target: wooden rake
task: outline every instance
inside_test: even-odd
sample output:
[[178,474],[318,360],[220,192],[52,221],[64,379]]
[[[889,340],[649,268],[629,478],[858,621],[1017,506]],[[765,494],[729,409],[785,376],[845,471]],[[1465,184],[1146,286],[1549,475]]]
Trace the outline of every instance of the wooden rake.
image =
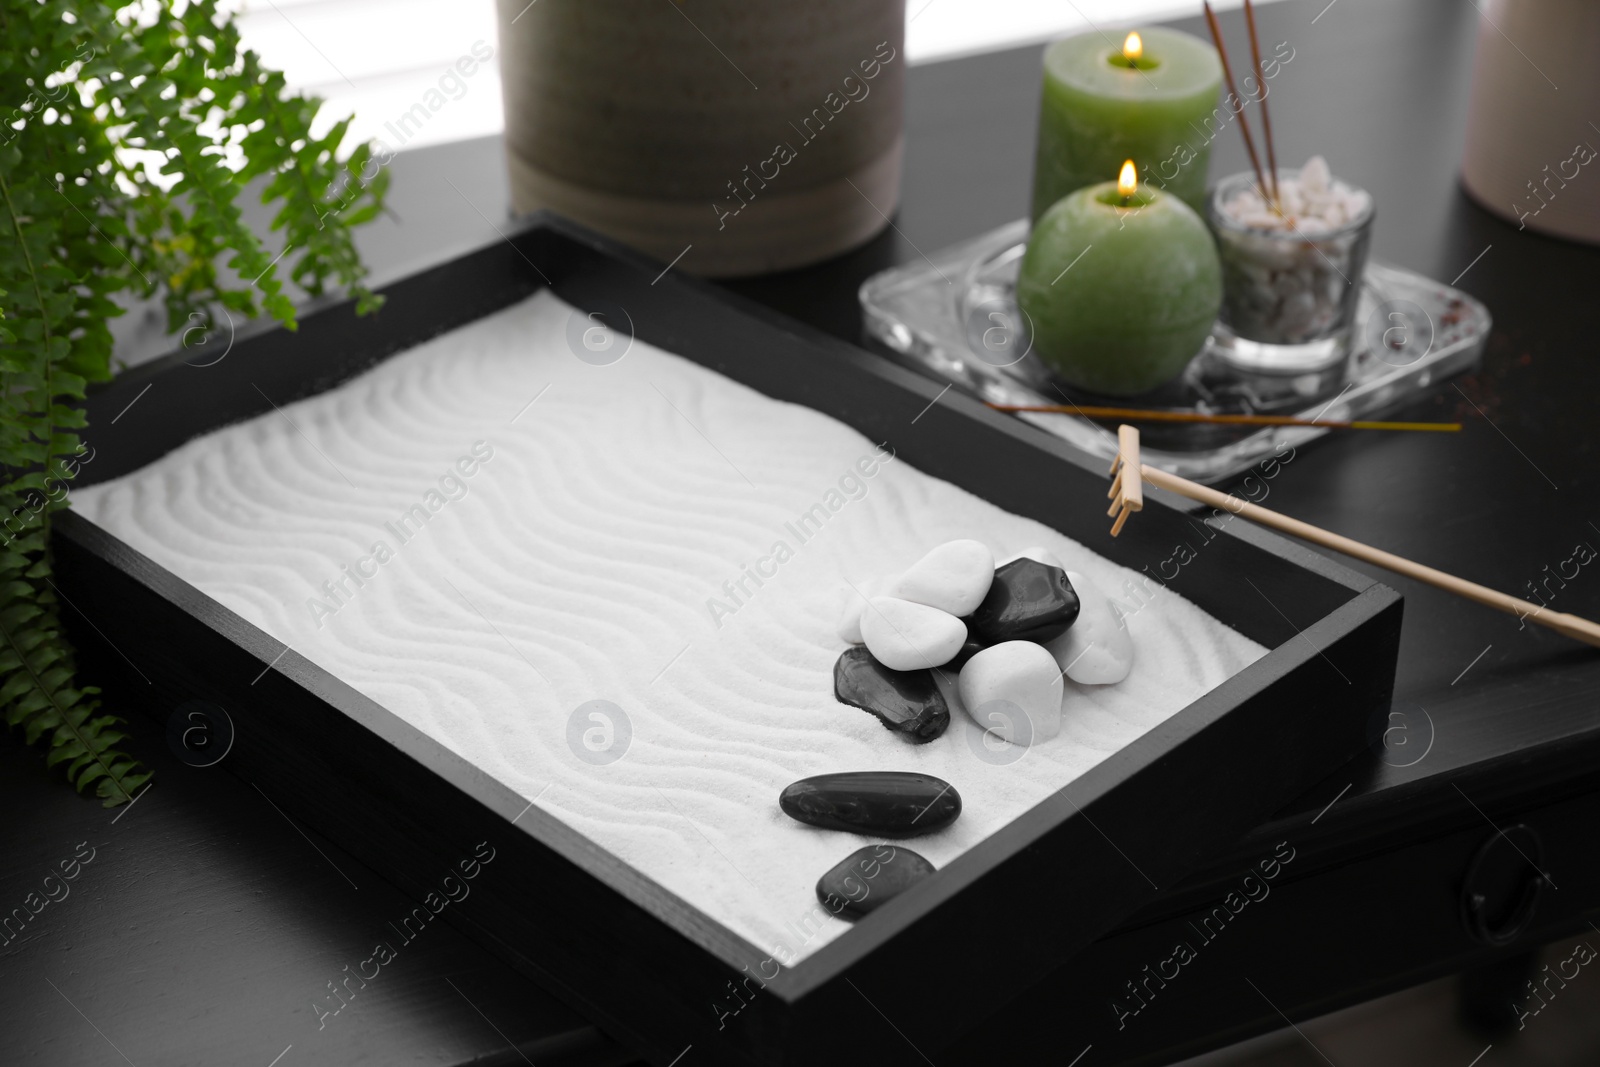
[[1550,612],[1545,606],[1515,597],[1372,547],[1141,463],[1139,430],[1124,423],[1118,430],[1118,454],[1110,470],[1115,477],[1108,495],[1113,502],[1108,514],[1115,517],[1110,533],[1117,536],[1131,514],[1143,509],[1143,484],[1148,483],[1290,535],[1386,569],[1550,629],[1591,646],[1600,647],[1600,624],[1568,613]]

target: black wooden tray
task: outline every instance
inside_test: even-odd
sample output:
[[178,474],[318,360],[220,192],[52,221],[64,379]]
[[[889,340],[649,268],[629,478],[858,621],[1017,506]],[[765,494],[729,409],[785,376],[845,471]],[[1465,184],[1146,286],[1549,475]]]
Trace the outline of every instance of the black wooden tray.
[[660,1064],[914,1063],[979,1026],[1005,1026],[1008,1000],[1362,748],[1369,721],[1389,706],[1403,608],[1398,593],[1288,541],[1238,522],[1210,532],[1157,499],[1114,541],[1104,518],[1105,477],[1062,443],[892,364],[681,275],[554,217],[535,217],[487,247],[392,285],[379,316],[358,320],[348,302],[307,313],[297,333],[272,329],[234,338],[225,358],[192,349],[130,371],[88,401],[94,460],[82,469],[86,484],[135,470],[197,435],[336,385],[383,358],[549,287],[576,307],[624,307],[638,337],[781,399],[812,406],[893,447],[905,461],[1042,523],[1137,571],[1205,538],[1172,587],[1271,652],[795,966],[777,969],[767,953],[690,905],[82,517],[63,513],[55,530],[60,584],[72,604],[87,667],[101,679],[115,675],[158,722],[192,698],[221,704],[237,731],[224,768],[248,781],[271,783],[274,801],[421,900],[483,841],[495,854],[466,899],[442,914]]

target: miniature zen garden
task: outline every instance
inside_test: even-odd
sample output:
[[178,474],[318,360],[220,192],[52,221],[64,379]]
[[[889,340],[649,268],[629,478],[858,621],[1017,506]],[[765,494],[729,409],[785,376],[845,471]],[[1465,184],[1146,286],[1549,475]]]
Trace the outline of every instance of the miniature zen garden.
[[[696,667],[720,688],[656,688],[655,663],[677,664],[700,590],[756,547],[728,533],[762,537],[792,511],[791,485],[734,484],[675,395],[735,454],[818,486],[873,444],[821,411],[776,401],[694,362],[638,341],[625,363],[579,351],[596,314],[544,292],[404,351],[337,387],[189,442],[144,469],[74,494],[85,516],[535,803],[559,779],[570,787],[540,803],[706,912],[745,910],[728,924],[753,937],[770,933],[796,892],[807,889],[837,917],[861,918],[936,870],[911,848],[868,845],[815,872],[826,835],[910,839],[946,862],[1266,653],[1174,593],[1134,625],[1106,590],[1132,572],[1046,528],[900,463],[839,544],[810,552],[739,626],[747,632]],[[1354,328],[1376,203],[1316,155],[1297,170],[1278,167],[1265,88],[1294,52],[1263,54],[1248,3],[1249,65],[1237,78],[1210,6],[1211,42],[1159,26],[1114,40],[1085,32],[1045,49],[1031,227],[1006,297],[1025,320],[1029,357],[1069,403],[1050,407],[989,402],[992,409],[1145,422],[1454,433],[1460,424],[1359,422],[1219,409],[1165,392],[1208,354],[1265,383],[1313,379],[1333,390],[1360,340]],[[50,744],[78,785],[123,804],[146,775],[105,740],[119,720],[94,714],[93,687],[74,688],[39,527],[7,563],[29,653],[0,653],[12,721]],[[334,164],[342,126],[326,135],[324,196],[295,204],[290,234],[310,243],[292,275],[311,296],[338,281],[366,312],[381,302],[364,288],[347,231],[380,211],[386,175],[370,145]],[[1594,642],[1593,627],[1235,500],[1138,460],[1138,432],[1126,423],[1098,434],[1119,444],[1112,536],[1141,505],[1139,479]],[[403,479],[469,442],[505,459],[471,486],[447,471],[419,523],[434,522],[397,567],[324,576],[371,540],[370,518],[395,502],[347,479],[319,495],[343,461]],[[661,742],[658,762],[603,782],[568,759],[553,719],[608,686],[632,699],[641,737]],[[730,839],[757,834],[777,891],[746,894],[684,861],[683,835],[650,820],[686,817],[630,794],[673,789]],[[104,307],[74,373],[52,378],[41,363],[25,461],[46,466],[79,445],[77,415],[56,426],[51,381],[72,401],[110,372]],[[505,679],[517,663],[473,646],[475,621],[429,583],[433,572],[486,622],[455,581],[494,601],[496,618],[565,671],[536,704]],[[256,275],[265,303],[215,281],[169,302],[172,316],[212,303],[294,319],[265,250],[250,237],[237,260]],[[573,588],[647,557],[653,607]],[[1209,143],[1236,120],[1252,169],[1210,181]],[[51,83],[105,73],[81,103],[100,107],[113,69],[135,57],[88,52]],[[489,446],[475,420],[513,388],[533,397]],[[479,661],[473,666],[394,651],[406,626]],[[134,260],[171,273],[165,259],[129,240],[122,258],[146,283],[118,274],[105,291],[157,291]],[[230,509],[316,534],[318,551],[287,550],[273,530],[225,520]],[[207,3],[144,31],[172,43],[217,15]],[[558,456],[582,456],[607,509],[573,494]],[[299,161],[294,125],[252,170],[245,177]],[[783,732],[800,719],[839,735],[797,754]],[[961,762],[948,751],[955,722],[981,750],[1012,755]],[[9,311],[33,267],[0,255]],[[251,72],[256,60],[225,36],[216,62]],[[28,311],[2,339],[45,337],[48,323]],[[753,816],[742,799],[787,780],[776,805]],[[836,586],[844,602],[830,637],[816,606]],[[324,437],[309,456],[276,416]],[[294,611],[308,587],[329,590],[320,614]],[[46,238],[45,210],[33,202],[22,238]],[[495,560],[496,574],[476,585],[464,559]],[[490,541],[496,524],[521,530],[522,542]],[[877,720],[869,748],[856,710]],[[1258,105],[1260,152],[1245,105]],[[635,643],[630,658],[616,652],[619,632]],[[787,819],[818,831],[802,843]],[[551,387],[535,418],[517,419]],[[1135,634],[1147,653],[1136,673]],[[25,479],[12,492],[45,491]]]

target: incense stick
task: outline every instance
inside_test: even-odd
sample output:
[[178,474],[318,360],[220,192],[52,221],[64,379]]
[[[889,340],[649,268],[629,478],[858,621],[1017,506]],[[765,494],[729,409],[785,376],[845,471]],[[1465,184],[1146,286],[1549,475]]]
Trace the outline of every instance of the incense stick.
[[1265,179],[1248,121],[1244,113],[1244,99],[1238,92],[1229,61],[1224,40],[1218,22],[1208,0],[1203,0],[1204,11],[1220,60],[1230,94],[1237,105],[1236,117],[1239,121],[1246,148],[1264,200],[1269,199],[1271,195]]
[[1072,405],[1031,405],[988,403],[990,408],[998,411],[1071,414],[1089,418],[1123,419],[1133,421],[1258,426],[1279,426],[1421,432],[1459,432],[1462,423],[1353,420],[1307,419],[1292,416],[1209,413]]
[[1273,135],[1267,101],[1267,92],[1264,81],[1256,23],[1251,0],[1244,0],[1244,9],[1251,48],[1254,73],[1260,95],[1258,101],[1260,107],[1268,165],[1272,186],[1272,196],[1281,215],[1282,209]]

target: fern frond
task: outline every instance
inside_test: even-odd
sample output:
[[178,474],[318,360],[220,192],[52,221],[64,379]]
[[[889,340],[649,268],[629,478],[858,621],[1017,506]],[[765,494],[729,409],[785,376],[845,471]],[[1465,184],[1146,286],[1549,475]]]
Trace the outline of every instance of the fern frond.
[[[81,792],[92,787],[108,806],[125,802],[150,775],[115,746],[125,739],[116,716],[99,714],[98,689],[80,685],[51,584],[50,514],[64,506],[84,443],[81,402],[89,385],[111,377],[111,319],[121,313],[118,294],[163,298],[171,331],[190,325],[197,314],[208,326],[215,306],[251,317],[264,311],[293,329],[296,314],[279,270],[313,296],[332,283],[356,294],[360,312],[376,308],[349,230],[381,212],[388,175],[369,171],[370,148],[359,145],[340,163],[347,121],[312,137],[320,100],[287,92],[281,75],[263,68],[214,0],[0,0],[0,101],[10,110],[0,117],[0,390],[0,714],[31,743],[49,738],[48,765],[62,767]],[[255,177],[264,177],[263,202],[278,206],[272,221],[292,255],[272,253],[244,223],[236,198]]]
[[49,732],[51,749],[46,759],[48,766],[71,760],[67,775],[81,792],[93,785],[107,808],[128,801],[151,776],[137,762],[113,746],[126,736],[113,728],[122,721],[111,715],[94,716],[99,706],[95,688],[73,689],[73,661],[54,611],[38,606],[35,588],[13,576],[0,582],[0,679],[0,699],[8,724],[21,728],[30,744]]

